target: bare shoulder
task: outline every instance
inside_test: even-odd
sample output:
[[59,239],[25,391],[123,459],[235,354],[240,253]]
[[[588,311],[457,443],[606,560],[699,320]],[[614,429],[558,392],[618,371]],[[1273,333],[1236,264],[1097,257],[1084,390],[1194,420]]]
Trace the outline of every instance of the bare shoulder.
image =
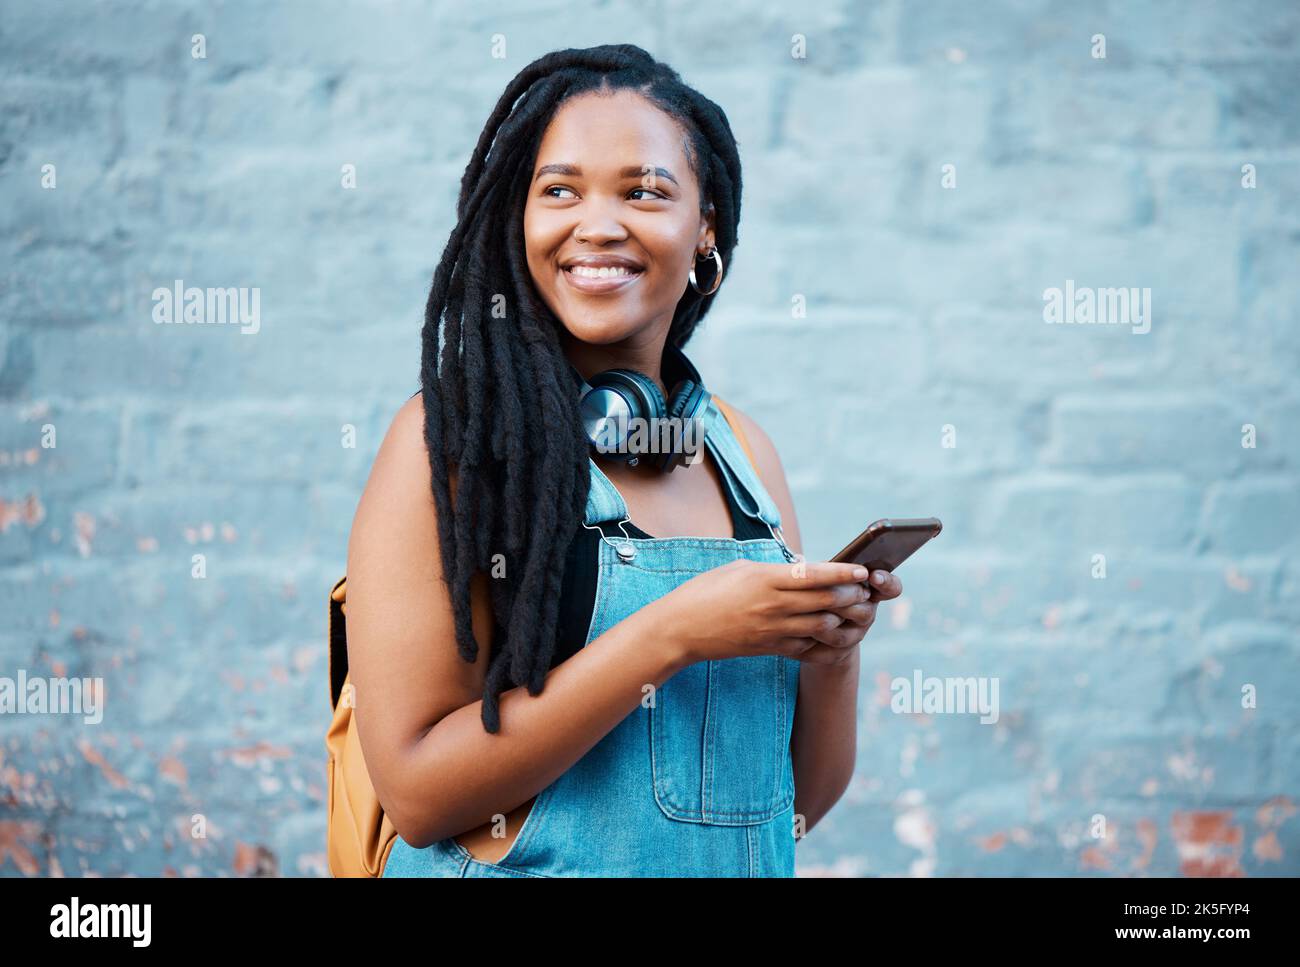
[[362,497],[363,510],[394,510],[395,497],[408,500],[415,495],[431,495],[428,455],[424,439],[424,418],[422,394],[417,393],[401,405],[394,415],[378,448]]
[[422,458],[427,461],[424,439],[424,413],[422,392],[418,392],[400,406],[390,424],[381,448],[381,453],[384,445],[391,444],[390,450],[397,449],[408,455],[410,450],[417,450]]
[[413,564],[424,579],[437,576],[437,561],[427,551],[429,538],[436,539],[436,513],[432,499],[428,456],[423,437],[423,407],[421,394],[416,394],[396,411],[378,448],[356,510],[349,541],[349,598],[370,584],[372,576],[387,582],[392,579],[393,566],[399,562],[409,569]]

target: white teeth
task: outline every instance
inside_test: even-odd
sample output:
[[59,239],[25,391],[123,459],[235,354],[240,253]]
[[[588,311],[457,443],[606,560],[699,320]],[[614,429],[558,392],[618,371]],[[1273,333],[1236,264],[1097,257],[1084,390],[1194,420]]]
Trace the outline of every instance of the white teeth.
[[630,276],[636,273],[624,267],[601,267],[597,268],[579,265],[573,265],[568,270],[573,274],[591,278],[604,278]]

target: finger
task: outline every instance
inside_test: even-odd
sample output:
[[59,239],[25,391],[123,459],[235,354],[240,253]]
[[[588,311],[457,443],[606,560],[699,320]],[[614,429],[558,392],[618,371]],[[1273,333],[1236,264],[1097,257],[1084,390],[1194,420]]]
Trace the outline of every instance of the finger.
[[846,622],[859,625],[869,628],[876,616],[876,604],[873,600],[859,604],[853,605],[833,610],[837,614]]
[[810,648],[819,646],[818,642],[811,638],[799,636],[791,636],[778,639],[772,644],[776,651],[784,656],[797,659]]
[[873,600],[885,600],[895,598],[901,595],[902,591],[901,582],[897,576],[885,570],[874,570],[871,575],[869,582],[870,586],[874,588]]
[[838,584],[814,589],[785,591],[781,598],[781,605],[790,613],[795,614],[819,611],[831,611],[870,600],[871,591],[867,584],[859,583]]
[[866,633],[868,628],[852,623],[845,622],[829,611],[824,614],[834,617],[834,625],[829,621],[824,621],[807,631],[806,635],[823,645],[836,649],[843,649],[856,645]]
[[801,561],[786,565],[774,564],[782,573],[776,576],[775,586],[791,590],[800,590],[838,584],[847,584],[866,581],[870,572],[864,567],[844,562],[812,562]]
[[784,623],[782,629],[784,635],[794,637],[807,637],[823,641],[842,624],[842,619],[831,611],[821,611],[812,613],[792,615]]
[[837,649],[843,649],[855,646],[861,641],[869,629],[861,625],[849,622],[842,622],[838,627],[829,631],[816,633],[812,637],[822,644]]

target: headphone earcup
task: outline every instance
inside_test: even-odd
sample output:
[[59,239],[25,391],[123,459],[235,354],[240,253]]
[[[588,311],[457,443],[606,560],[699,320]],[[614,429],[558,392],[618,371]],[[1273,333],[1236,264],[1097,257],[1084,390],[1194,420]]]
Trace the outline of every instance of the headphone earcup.
[[[703,386],[689,379],[683,379],[674,386],[671,395],[667,415],[669,419],[676,419],[684,422],[697,418],[703,420],[707,411],[711,397]],[[685,453],[684,449],[679,449],[672,452],[659,455],[658,466],[661,471],[670,472],[678,465]],[[697,442],[702,446],[702,438]]]
[[[591,380],[591,390],[582,397],[584,417],[590,427],[589,413],[594,417],[598,413],[609,419],[614,416],[613,407],[588,402],[602,395],[612,393],[621,400],[629,421],[636,419],[649,420],[662,419],[666,411],[666,405],[658,386],[650,379],[637,371],[625,369],[611,369],[600,373]],[[627,438],[625,433],[617,439],[617,449],[606,453],[613,458],[626,461],[643,456],[629,452],[625,449]],[[598,443],[588,429],[588,437],[593,446]]]

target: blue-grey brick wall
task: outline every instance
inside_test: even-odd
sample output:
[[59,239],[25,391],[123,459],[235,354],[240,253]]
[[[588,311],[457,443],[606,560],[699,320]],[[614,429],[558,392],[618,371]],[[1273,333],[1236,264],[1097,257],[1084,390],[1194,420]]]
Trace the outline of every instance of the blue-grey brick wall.
[[[39,713],[0,717],[0,874],[325,874],[326,591],[343,568],[351,515],[384,427],[416,386],[419,329],[430,274],[451,227],[460,174],[495,98],[520,67],[551,48],[629,41],[646,46],[728,111],[746,166],[741,241],[715,310],[689,348],[711,386],[756,417],[777,444],[797,503],[806,554],[823,558],[874,517],[940,516],[944,534],[898,572],[906,587],[863,642],[857,774],[844,799],[798,848],[801,874],[1293,875],[1300,872],[1300,391],[1300,6],[1279,2],[836,1],[814,5],[643,3],[224,2],[9,3],[0,22],[0,675],[102,677],[108,695],[103,722]],[[260,290],[260,328],[155,324],[152,291],[177,281]],[[945,706],[922,715],[895,712],[896,685],[916,674],[998,685],[997,722]],[[1102,324],[1046,322],[1045,291],[1149,288],[1149,315]]]

